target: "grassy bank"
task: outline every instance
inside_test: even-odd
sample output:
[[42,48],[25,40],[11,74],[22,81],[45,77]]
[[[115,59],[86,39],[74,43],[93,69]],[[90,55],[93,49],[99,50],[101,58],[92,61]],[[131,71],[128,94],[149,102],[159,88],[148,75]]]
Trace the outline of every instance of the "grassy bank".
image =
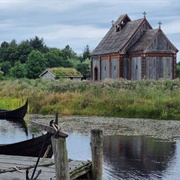
[[95,83],[87,82],[78,82],[68,81],[64,82],[60,80],[55,81],[49,80],[34,80],[23,79],[19,80],[14,80],[0,81],[0,109],[10,109],[18,107],[24,103],[27,97],[29,100],[29,113],[52,114],[58,113],[64,115],[89,115],[106,116],[117,117],[140,118],[169,119],[175,119],[180,120],[180,81],[179,79],[171,81],[166,80],[156,81],[143,81],[139,82],[123,81],[118,81],[108,80],[104,82]]

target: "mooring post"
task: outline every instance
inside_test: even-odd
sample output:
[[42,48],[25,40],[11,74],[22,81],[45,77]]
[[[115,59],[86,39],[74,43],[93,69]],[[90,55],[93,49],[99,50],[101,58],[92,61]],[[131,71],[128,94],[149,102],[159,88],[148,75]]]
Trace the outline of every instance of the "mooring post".
[[54,156],[55,166],[56,176],[56,180],[69,180],[69,175],[68,158],[68,154],[66,146],[66,138],[60,137],[56,137],[54,136],[51,138],[53,150]]
[[58,113],[56,113],[55,118],[55,124],[59,125],[58,124]]
[[91,145],[92,161],[92,176],[93,180],[102,180],[102,165],[103,149],[103,131],[98,129],[93,129],[95,130],[91,130]]

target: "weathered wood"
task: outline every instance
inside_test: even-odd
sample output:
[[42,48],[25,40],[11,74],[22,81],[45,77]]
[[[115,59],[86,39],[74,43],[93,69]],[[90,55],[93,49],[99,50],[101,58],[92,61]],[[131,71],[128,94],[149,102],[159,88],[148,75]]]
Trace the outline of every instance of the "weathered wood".
[[59,137],[57,138],[53,137],[51,138],[52,142],[53,150],[55,162],[56,178],[56,180],[69,180],[68,163],[68,154],[66,146],[66,139],[64,138]]
[[[89,173],[92,165],[93,164],[89,161],[85,162],[81,162],[81,160],[78,165],[80,166],[78,168],[76,163],[75,165],[74,163],[75,168],[74,169],[70,169],[69,171],[70,179],[73,180],[85,174]],[[70,167],[73,167],[73,161],[69,163]]]
[[[92,180],[102,180],[102,166],[103,144],[103,134],[102,130],[91,130],[91,144],[92,158],[92,162],[88,161],[68,161],[68,154],[66,146],[66,138],[61,136],[57,136],[57,132],[51,139],[53,148],[54,158],[54,163],[52,159],[41,159],[39,161],[44,160],[43,164],[37,166],[38,168],[41,167],[41,172],[40,177],[37,178],[40,180],[44,180],[48,179],[55,180],[72,180],[84,175],[88,176],[92,169]],[[0,155],[0,179],[8,180],[14,178],[14,179],[18,178],[20,180],[25,179],[25,171],[20,175],[20,171],[29,169],[32,170],[35,166],[37,159],[32,157],[9,156]],[[37,172],[33,171],[33,174],[30,172],[33,176]],[[37,168],[38,173],[40,171]]]
[[66,133],[59,131],[58,132],[52,127],[45,125],[37,123],[37,122],[32,121],[29,123],[36,127],[48,132],[52,133],[53,134],[58,134],[60,137],[67,138],[68,136]]
[[[14,156],[0,155],[0,172],[4,170],[5,171],[7,172],[1,173],[0,174],[0,179],[6,180],[13,179],[24,180],[26,176],[26,169],[29,169],[29,176],[30,176],[37,160],[38,159],[34,157]],[[46,159],[41,158],[37,170],[38,172],[41,168],[42,172],[39,176],[37,180],[50,180],[50,179],[54,180],[56,179],[55,174],[55,165],[54,159],[48,158],[44,158]],[[69,169],[70,179],[72,180],[84,175],[90,171],[91,162],[90,161],[70,160],[69,161]],[[8,172],[8,171],[12,171],[13,172]],[[34,174],[36,175],[37,172]],[[17,170],[14,169],[17,168]]]
[[55,124],[59,125],[58,124],[58,113],[56,113],[55,122]]
[[102,180],[102,165],[103,149],[103,131],[101,130],[97,130],[95,129],[91,131],[91,144],[92,160],[92,176],[93,180]]
[[[23,170],[31,169],[35,167],[35,163],[34,165],[26,166],[18,166],[10,167],[6,168],[8,167],[0,169],[0,174],[8,172],[20,171],[21,172]],[[48,163],[44,163],[40,165],[38,165],[38,167],[42,167],[45,166],[43,167],[50,166],[51,166],[55,164],[54,162],[50,162]]]

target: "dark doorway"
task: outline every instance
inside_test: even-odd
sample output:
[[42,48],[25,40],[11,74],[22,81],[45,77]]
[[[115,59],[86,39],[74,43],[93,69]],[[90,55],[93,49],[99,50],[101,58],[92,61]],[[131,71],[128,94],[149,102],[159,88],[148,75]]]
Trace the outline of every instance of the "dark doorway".
[[99,68],[95,67],[94,72],[94,80],[97,81],[98,81],[98,69]]

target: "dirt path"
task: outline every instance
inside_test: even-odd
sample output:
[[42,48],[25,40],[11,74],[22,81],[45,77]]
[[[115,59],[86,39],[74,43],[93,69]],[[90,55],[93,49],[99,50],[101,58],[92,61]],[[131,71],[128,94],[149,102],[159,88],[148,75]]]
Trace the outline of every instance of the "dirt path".
[[[127,135],[129,136],[134,135],[138,136],[140,135],[147,136],[151,136],[156,138],[172,140],[176,138],[180,138],[180,121],[166,120],[162,120],[142,119],[138,119],[116,118],[101,117],[97,117],[69,116],[61,116],[63,117],[59,117],[59,125],[62,131],[67,132],[65,133],[77,132],[85,134],[89,134],[92,129],[102,129],[105,136],[106,135]],[[29,115],[29,121],[34,120],[40,123],[47,123],[51,120],[56,118],[54,116]]]

